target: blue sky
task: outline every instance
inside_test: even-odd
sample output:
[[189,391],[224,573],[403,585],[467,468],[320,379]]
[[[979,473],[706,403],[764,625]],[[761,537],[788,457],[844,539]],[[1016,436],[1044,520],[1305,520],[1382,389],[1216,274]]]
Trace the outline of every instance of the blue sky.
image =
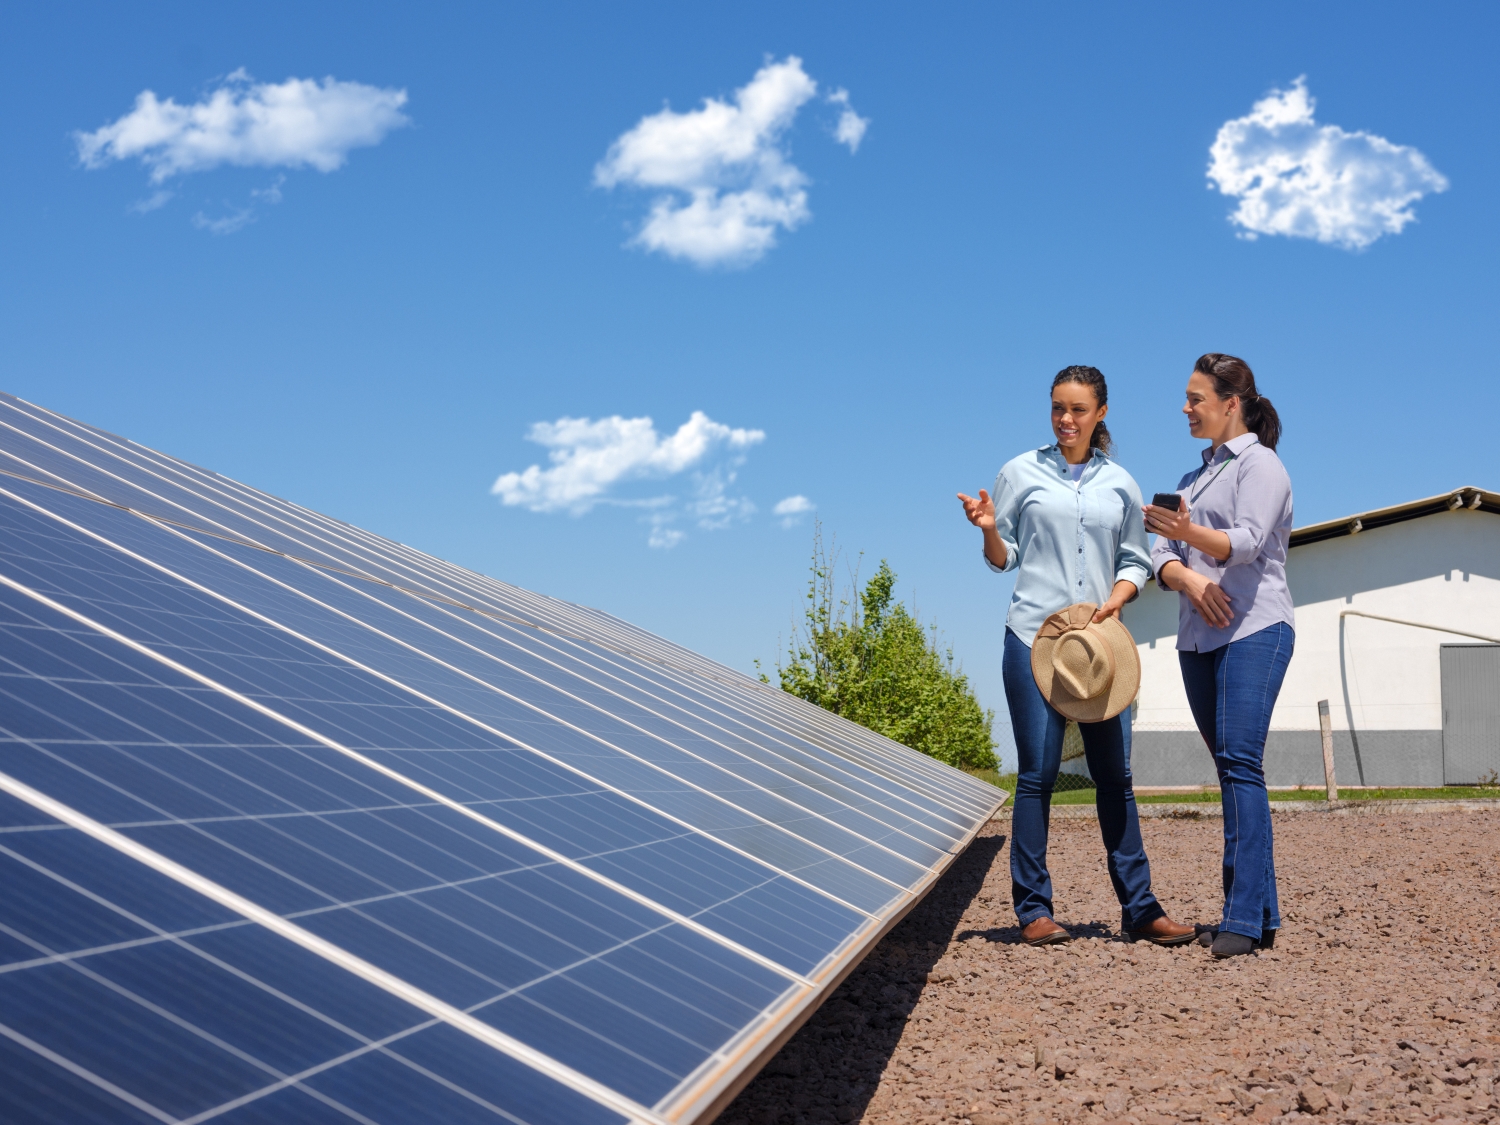
[[[743,669],[775,659],[800,607],[812,523],[774,515],[776,503],[801,495],[848,551],[891,560],[906,595],[945,631],[986,703],[1004,715],[998,664],[1008,581],[988,574],[952,494],[988,484],[1003,461],[1048,439],[1047,384],[1062,365],[1093,363],[1109,377],[1118,454],[1148,494],[1175,481],[1197,454],[1176,408],[1192,359],[1210,349],[1244,355],[1282,414],[1299,524],[1468,484],[1500,487],[1490,439],[1500,402],[1493,366],[1497,287],[1497,13],[1492,5],[821,6],[585,5],[57,5],[13,11],[0,47],[5,158],[0,182],[0,387],[500,578],[612,612]],[[1208,188],[1210,149],[1223,128],[1302,75],[1335,160],[1374,159],[1374,173],[1423,190],[1399,233],[1382,233],[1379,207],[1356,222],[1262,204],[1261,229],[1323,230],[1324,238],[1247,233],[1229,218],[1245,201]],[[105,145],[146,89],[185,108],[213,96],[254,100],[294,78],[363,117],[323,150],[225,150]],[[802,78],[781,69],[781,118],[722,145],[689,172],[662,160],[643,118],[741,106],[735,92],[795,56]],[[680,229],[694,187],[714,206],[765,206],[747,241],[724,227]],[[641,235],[659,197],[678,227],[653,243]],[[846,109],[868,124],[855,146],[838,128]],[[660,128],[691,131],[708,118],[657,117]],[[549,451],[577,462],[559,477]]]

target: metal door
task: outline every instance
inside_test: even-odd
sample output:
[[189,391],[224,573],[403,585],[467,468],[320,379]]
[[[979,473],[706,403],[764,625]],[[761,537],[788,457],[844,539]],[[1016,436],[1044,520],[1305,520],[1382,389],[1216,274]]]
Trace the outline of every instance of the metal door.
[[1443,644],[1440,649],[1440,665],[1443,724],[1444,783],[1452,785],[1496,780],[1500,769],[1500,644]]

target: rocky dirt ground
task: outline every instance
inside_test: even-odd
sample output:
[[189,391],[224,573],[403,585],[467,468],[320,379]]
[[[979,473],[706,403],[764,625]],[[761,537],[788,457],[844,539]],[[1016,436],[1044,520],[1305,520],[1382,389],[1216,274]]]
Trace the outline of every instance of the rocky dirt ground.
[[[1051,855],[1058,919],[1076,935],[1070,944],[1038,949],[1020,944],[1009,902],[1007,821],[992,822],[927,897],[878,947],[722,1115],[722,1125],[1093,1122],[1253,1121],[1489,1121],[1500,1115],[1496,861],[1500,846],[1500,812],[1416,814],[1278,815],[1275,822],[1283,927],[1274,950],[1217,963],[1197,944],[1174,950],[1117,941],[1118,917],[1094,821],[1053,821]],[[1221,819],[1144,820],[1157,895],[1178,921],[1216,922],[1220,901]]]

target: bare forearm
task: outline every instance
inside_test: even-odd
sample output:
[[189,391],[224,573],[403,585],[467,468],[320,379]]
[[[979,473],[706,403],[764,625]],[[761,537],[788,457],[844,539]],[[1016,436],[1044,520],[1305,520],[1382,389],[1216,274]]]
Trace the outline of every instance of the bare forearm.
[[1228,559],[1232,551],[1232,547],[1229,537],[1225,532],[1212,529],[1195,524],[1190,524],[1187,532],[1182,536],[1181,541],[1221,562]]
[[1006,546],[996,530],[992,527],[983,529],[983,548],[985,557],[996,567],[1004,568],[1008,557]]
[[1180,593],[1186,590],[1184,576],[1187,572],[1187,568],[1178,560],[1172,559],[1163,564],[1158,573],[1160,580],[1170,589]]

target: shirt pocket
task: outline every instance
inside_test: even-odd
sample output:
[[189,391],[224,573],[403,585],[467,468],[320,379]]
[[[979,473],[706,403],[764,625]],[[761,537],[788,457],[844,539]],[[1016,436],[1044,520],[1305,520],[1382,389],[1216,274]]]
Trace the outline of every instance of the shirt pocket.
[[1111,489],[1090,492],[1085,515],[1096,525],[1116,534],[1122,529],[1125,515],[1125,503],[1117,492]]

